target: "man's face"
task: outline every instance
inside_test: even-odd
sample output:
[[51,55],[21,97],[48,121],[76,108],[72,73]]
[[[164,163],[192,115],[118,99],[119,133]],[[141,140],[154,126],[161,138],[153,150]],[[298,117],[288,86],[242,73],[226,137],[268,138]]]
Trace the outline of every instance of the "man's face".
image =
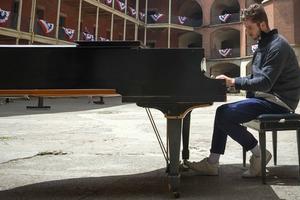
[[261,35],[261,28],[259,24],[253,22],[249,19],[245,21],[244,22],[246,28],[246,32],[252,39],[256,41],[259,40],[259,39]]

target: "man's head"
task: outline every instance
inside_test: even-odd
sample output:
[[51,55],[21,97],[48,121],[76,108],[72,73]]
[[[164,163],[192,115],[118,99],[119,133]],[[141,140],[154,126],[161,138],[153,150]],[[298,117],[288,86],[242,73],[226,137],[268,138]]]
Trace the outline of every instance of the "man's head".
[[266,13],[262,5],[260,4],[252,4],[246,9],[242,9],[241,14],[241,19],[244,23],[246,28],[246,31],[250,37],[251,37],[255,40],[257,40],[260,38],[262,30],[263,32],[267,32],[269,31],[268,18]]

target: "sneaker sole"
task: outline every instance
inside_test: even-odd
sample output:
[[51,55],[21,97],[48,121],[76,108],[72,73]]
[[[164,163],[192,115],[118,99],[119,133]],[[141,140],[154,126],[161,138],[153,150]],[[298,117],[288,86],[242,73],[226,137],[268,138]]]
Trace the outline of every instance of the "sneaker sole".
[[[251,179],[252,178],[261,177],[262,176],[261,171],[260,172],[258,175],[254,176],[246,176],[242,175],[242,178],[250,179],[249,178]],[[267,165],[270,161],[272,159],[272,155],[269,151],[269,153],[266,158],[266,167]]]

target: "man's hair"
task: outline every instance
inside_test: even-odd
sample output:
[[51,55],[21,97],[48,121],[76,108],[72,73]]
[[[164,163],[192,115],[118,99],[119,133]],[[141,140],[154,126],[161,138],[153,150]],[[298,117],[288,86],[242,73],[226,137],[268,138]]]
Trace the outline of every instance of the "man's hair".
[[244,9],[241,10],[241,20],[243,21],[250,20],[255,23],[259,23],[266,22],[267,26],[268,24],[268,18],[266,13],[262,5],[260,4],[254,3],[256,4],[251,4],[248,8]]

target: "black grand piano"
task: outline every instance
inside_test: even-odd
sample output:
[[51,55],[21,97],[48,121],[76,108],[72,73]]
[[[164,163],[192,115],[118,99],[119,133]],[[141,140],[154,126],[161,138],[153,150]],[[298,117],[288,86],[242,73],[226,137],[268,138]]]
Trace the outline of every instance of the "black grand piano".
[[32,95],[37,96],[59,96],[65,94],[79,95],[103,93],[110,92],[122,95],[122,101],[135,103],[141,107],[158,109],[164,114],[167,120],[167,135],[168,141],[167,170],[170,191],[177,197],[179,196],[180,173],[179,172],[181,143],[181,136],[183,141],[182,157],[183,161],[189,158],[188,144],[189,140],[190,113],[193,108],[210,105],[214,102],[226,101],[226,87],[224,81],[207,78],[201,68],[201,61],[204,56],[204,51],[200,48],[172,49],[158,49],[142,48],[141,43],[136,41],[112,41],[108,42],[80,42],[76,45],[58,46],[53,45],[35,46],[0,46],[1,67],[0,80],[0,96]]

